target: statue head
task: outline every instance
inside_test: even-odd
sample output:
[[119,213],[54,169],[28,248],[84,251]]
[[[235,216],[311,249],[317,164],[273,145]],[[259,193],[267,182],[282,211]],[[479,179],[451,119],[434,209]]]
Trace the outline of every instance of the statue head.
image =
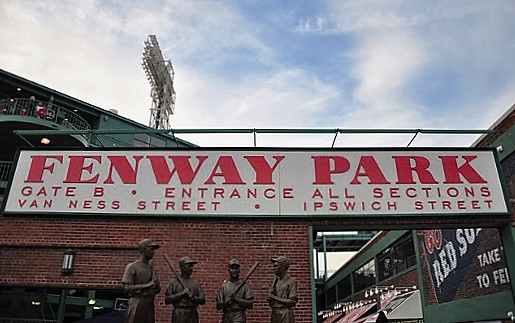
[[236,259],[234,258],[230,260],[228,264],[228,270],[230,275],[232,279],[235,279],[239,278],[240,270],[240,266],[241,268],[240,262]]
[[150,239],[144,239],[140,241],[138,245],[139,250],[142,250],[149,247],[155,249],[157,249],[161,246],[152,240]]
[[194,265],[197,264],[197,261],[188,256],[184,256],[186,257],[182,257],[179,262],[182,273],[188,275],[188,276],[192,274]]
[[157,243],[150,239],[142,239],[138,244],[138,248],[142,257],[148,260],[153,258],[155,253],[155,250],[159,248],[160,247]]
[[281,275],[286,273],[290,266],[290,262],[289,262],[288,258],[287,258],[283,256],[280,256],[276,257],[272,257],[271,259],[272,265],[274,269],[274,273],[278,276],[282,276]]

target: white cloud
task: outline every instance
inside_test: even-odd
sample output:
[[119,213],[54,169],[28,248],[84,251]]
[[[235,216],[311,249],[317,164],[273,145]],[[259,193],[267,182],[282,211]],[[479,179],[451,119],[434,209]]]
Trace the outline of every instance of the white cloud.
[[[512,34],[515,5],[509,1],[497,1],[486,3],[477,0],[451,6],[447,2],[435,1],[430,4],[399,1],[332,1],[328,21],[332,21],[332,27],[342,33],[351,35],[356,40],[353,48],[344,54],[354,58],[353,76],[357,83],[353,91],[353,97],[357,104],[349,116],[363,127],[376,127],[382,124],[386,127],[449,128],[488,127],[484,120],[491,120],[491,114],[498,115],[512,104],[515,79],[502,71],[514,69],[515,65],[508,51],[515,55],[514,46],[506,45]],[[430,91],[423,88],[436,85],[444,92]],[[495,87],[488,83],[497,78],[501,87]],[[432,96],[416,97],[425,92]],[[472,114],[475,118],[462,118]]]
[[[46,1],[37,2],[33,11],[26,12],[27,3],[22,1],[10,3],[3,12],[0,35],[7,43],[16,44],[7,52],[0,53],[0,63],[3,68],[103,108],[116,108],[122,115],[146,124],[149,118],[150,98],[150,89],[141,67],[141,55],[147,34],[156,33],[165,56],[171,58],[178,72],[187,71],[188,58],[195,55],[203,60],[202,64],[208,65],[210,60],[219,60],[224,49],[238,46],[253,48],[263,61],[269,60],[270,51],[251,33],[237,33],[236,29],[248,25],[238,13],[222,3],[206,1],[189,2],[179,1],[151,2],[121,2],[106,8],[104,1],[64,1],[60,2]],[[214,79],[209,83],[198,77],[199,85],[187,80],[184,74],[175,81],[182,80],[197,92],[189,91],[196,98],[200,92],[206,96],[210,88],[219,87],[218,81]],[[196,107],[180,106],[181,102],[187,102],[181,87],[178,83],[178,114],[181,108],[190,110]],[[215,101],[213,96],[209,101],[211,107]],[[203,66],[192,62],[198,69]],[[208,81],[211,76],[203,75]],[[15,17],[24,19],[5,19]],[[11,32],[17,30],[17,35]]]
[[361,104],[365,104],[374,112],[391,110],[406,105],[402,102],[403,90],[413,76],[422,66],[425,62],[425,55],[417,39],[410,32],[395,32],[373,33],[361,41],[359,46],[353,53],[356,62],[353,72],[353,77],[358,80],[358,85],[353,98]]
[[[140,66],[143,43],[148,34],[156,34],[165,55],[172,60],[176,71],[177,108],[170,122],[174,128],[311,128],[315,127],[382,128],[486,128],[513,103],[515,83],[513,75],[515,50],[512,40],[515,6],[512,1],[460,1],[450,4],[446,1],[421,2],[360,0],[356,1],[326,1],[317,6],[318,12],[306,12],[301,16],[292,8],[281,6],[267,8],[268,12],[251,12],[256,16],[269,14],[271,25],[251,19],[241,7],[249,4],[220,1],[183,1],[175,0],[107,2],[99,0],[73,1],[27,1],[4,1],[0,15],[0,40],[5,47],[0,53],[1,68],[106,109],[115,108],[124,116],[147,125],[149,119],[150,87]],[[282,44],[271,45],[268,39],[277,29],[292,30],[289,21],[299,21],[294,36],[298,57],[316,40],[334,39],[335,45],[343,39],[347,46],[321,48],[319,57],[306,58],[303,66],[282,60]],[[331,146],[334,134],[315,136],[286,135],[280,136],[258,135],[258,145],[305,146]],[[338,135],[336,145],[406,145],[411,135],[377,136]],[[324,51],[333,55],[336,48],[343,48],[341,65],[335,64],[334,71],[319,72],[308,60],[324,63]],[[237,145],[253,142],[252,134],[239,138],[201,135],[204,139],[194,142],[204,145],[222,144]],[[421,135],[415,142],[422,145],[472,141],[460,139],[426,139]],[[351,81],[329,83],[340,78]],[[338,75],[343,70],[351,74]]]
[[[184,99],[179,103],[186,110],[182,112],[177,111],[177,122],[182,124],[189,123],[188,127],[231,127],[235,128],[298,127],[308,127],[311,121],[309,118],[314,118],[321,107],[327,106],[338,95],[338,91],[333,87],[322,83],[312,75],[307,75],[301,70],[282,70],[272,75],[256,75],[239,84],[220,83],[218,79],[209,79],[192,71],[183,71],[183,74],[177,77],[177,93],[183,93]],[[195,106],[195,111],[187,108]],[[182,113],[188,114],[182,119]]]

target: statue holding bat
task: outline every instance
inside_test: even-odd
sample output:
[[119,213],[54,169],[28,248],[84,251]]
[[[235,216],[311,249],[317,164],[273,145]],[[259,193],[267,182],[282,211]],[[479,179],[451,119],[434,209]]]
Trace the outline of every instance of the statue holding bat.
[[218,310],[223,310],[222,323],[246,323],[246,309],[253,309],[253,298],[252,291],[247,283],[247,281],[257,268],[260,262],[256,262],[242,281],[239,277],[241,264],[237,259],[231,259],[228,264],[228,269],[230,277],[229,281],[225,281],[222,285],[216,299],[216,306]]
[[172,304],[173,306],[172,318],[171,323],[199,323],[199,317],[197,307],[205,304],[205,299],[204,292],[200,284],[191,278],[194,266],[198,262],[188,257],[184,257],[179,260],[181,274],[176,271],[168,257],[164,255],[167,264],[174,274],[176,276],[171,281],[165,293],[165,304]]

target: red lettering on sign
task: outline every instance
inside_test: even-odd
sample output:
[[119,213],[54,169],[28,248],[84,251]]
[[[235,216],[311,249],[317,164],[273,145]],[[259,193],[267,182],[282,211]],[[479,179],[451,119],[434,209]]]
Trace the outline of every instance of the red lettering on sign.
[[342,174],[348,171],[350,167],[350,162],[345,158],[341,156],[313,156],[311,157],[314,161],[314,175],[315,179],[313,183],[315,185],[335,184],[334,183],[331,178],[331,174]]
[[[44,183],[46,177],[50,178],[55,192],[61,189],[60,184],[136,184],[147,173],[152,173],[156,184],[161,185],[176,181],[183,185],[252,185],[277,185],[274,175],[289,155],[223,155],[219,156],[187,154],[181,155],[143,155],[123,154],[105,155],[97,153],[90,155],[32,155],[25,183]],[[378,198],[386,196],[393,198],[415,198],[421,196],[439,198],[445,194],[452,198],[458,198],[461,193],[458,183],[487,184],[486,177],[475,168],[483,165],[480,161],[476,167],[475,162],[479,155],[436,155],[429,157],[418,155],[397,155],[385,160],[369,153],[350,160],[343,155],[312,155],[313,168],[307,167],[313,174],[305,174],[313,177],[312,185],[331,185],[338,182],[344,185],[388,185],[394,183],[400,185],[421,185],[420,189],[389,188],[373,188],[373,197]],[[479,188],[482,197],[490,197],[493,193],[488,186]],[[331,198],[339,198],[341,192],[330,189],[323,193]],[[457,184],[446,189],[438,187],[433,189],[433,184]],[[475,194],[472,188],[465,188],[467,196]],[[322,193],[315,191],[314,197]]]
[[442,164],[445,178],[444,184],[449,184],[464,183],[461,179],[460,175],[464,177],[469,183],[488,183],[479,174],[469,163],[478,157],[476,156],[461,156],[466,162],[460,166],[457,165],[458,156],[438,156],[442,160]]
[[362,176],[366,176],[369,180],[369,184],[388,184],[390,183],[385,177],[379,166],[373,156],[361,156],[355,175],[353,179],[350,183],[353,184],[361,184],[358,177]]
[[168,156],[168,158],[172,160],[174,166],[171,171],[164,156],[147,156],[150,162],[157,184],[168,184],[176,172],[181,184],[191,184],[195,178],[200,168],[208,156],[199,155],[201,156],[196,156],[198,163],[194,170],[190,162],[191,156]]
[[31,163],[27,177],[25,181],[27,183],[42,183],[43,172],[46,170],[51,174],[54,172],[55,162],[51,163],[50,165],[46,165],[46,161],[49,159],[54,159],[63,164],[63,155],[50,155],[48,156],[31,156]]
[[133,156],[134,160],[135,160],[135,164],[134,169],[131,165],[126,156],[108,156],[108,158],[111,162],[107,179],[102,183],[107,184],[113,184],[114,182],[112,178],[113,169],[116,169],[117,173],[124,184],[136,184],[136,180],[138,171],[139,162],[144,156]]
[[[428,169],[430,165],[430,161],[426,158],[421,156],[391,156],[395,159],[395,163],[397,172],[397,184],[414,184],[416,183],[413,178],[413,173],[414,171],[417,175],[421,184],[436,184],[437,182],[431,173]],[[413,160],[414,166],[412,163]]]
[[83,170],[87,172],[92,175],[93,170],[93,162],[89,163],[86,167],[84,164],[86,159],[91,159],[98,162],[100,165],[102,156],[69,156],[69,163],[67,175],[63,183],[98,183],[99,174],[97,174],[92,177],[88,179],[82,179]]
[[237,168],[232,157],[233,156],[220,156],[217,161],[211,173],[211,174],[205,182],[205,184],[215,184],[214,177],[223,177],[224,179],[223,184],[241,185],[245,184],[241,178]]
[[286,156],[273,156],[275,162],[273,166],[269,165],[264,156],[244,156],[245,160],[246,158],[250,164],[255,171],[256,175],[256,178],[253,184],[262,185],[271,185],[276,183],[272,179],[272,175],[276,168],[279,164]]

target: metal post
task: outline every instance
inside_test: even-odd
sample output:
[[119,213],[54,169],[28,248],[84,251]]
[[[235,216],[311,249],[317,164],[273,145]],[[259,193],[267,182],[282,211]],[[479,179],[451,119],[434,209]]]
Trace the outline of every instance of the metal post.
[[68,291],[67,289],[63,289],[62,288],[61,293],[59,300],[58,313],[57,322],[59,323],[63,323],[64,321],[66,306],[67,297]]
[[326,236],[324,235],[322,235],[323,240],[323,244],[324,262],[324,282],[327,281],[327,255],[326,240]]
[[88,293],[86,307],[85,315],[85,319],[91,318],[93,313],[93,305],[95,304],[89,304],[89,300],[94,299],[95,299],[95,291],[93,290],[89,290]]

